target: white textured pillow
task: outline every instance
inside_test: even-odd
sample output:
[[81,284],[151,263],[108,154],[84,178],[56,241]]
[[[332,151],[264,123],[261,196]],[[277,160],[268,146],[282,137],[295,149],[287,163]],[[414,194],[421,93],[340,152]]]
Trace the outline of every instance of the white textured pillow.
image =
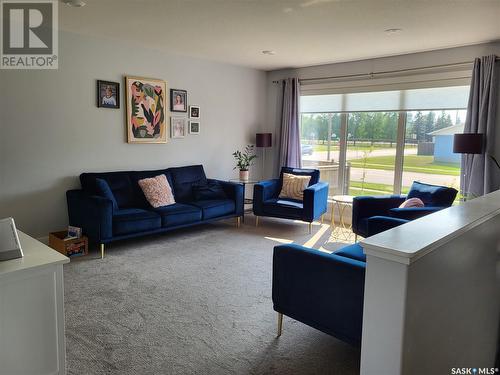
[[295,175],[287,173],[283,173],[283,183],[281,191],[278,198],[289,198],[299,200],[303,200],[303,192],[307,187],[312,176],[305,176]]
[[406,208],[423,207],[425,206],[423,202],[423,201],[418,198],[411,198],[406,200],[398,207],[401,208]]
[[138,183],[142,190],[146,198],[152,207],[156,208],[170,205],[176,203],[170,186],[165,175],[162,174],[155,177],[143,179],[138,181]]

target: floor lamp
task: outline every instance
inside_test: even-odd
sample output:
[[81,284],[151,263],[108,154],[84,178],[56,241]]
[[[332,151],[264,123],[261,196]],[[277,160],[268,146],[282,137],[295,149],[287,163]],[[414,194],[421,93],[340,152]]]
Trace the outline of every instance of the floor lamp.
[[261,174],[263,180],[265,177],[265,166],[266,148],[268,148],[272,147],[272,133],[257,133],[256,136],[256,147],[259,148],[263,148],[262,166],[262,170]]
[[[453,153],[466,154],[482,154],[483,150],[483,134],[473,133],[462,133],[460,134],[455,134],[453,141]],[[464,190],[464,201],[466,200],[469,192]]]

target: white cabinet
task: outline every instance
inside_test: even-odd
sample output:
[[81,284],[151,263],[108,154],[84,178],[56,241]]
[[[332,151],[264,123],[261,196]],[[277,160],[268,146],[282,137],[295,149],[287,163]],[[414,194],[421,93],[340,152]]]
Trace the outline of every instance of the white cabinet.
[[23,258],[0,262],[0,375],[42,375],[65,374],[64,300],[63,287],[63,264],[69,262],[68,258],[23,233],[19,231],[19,237],[24,254]]

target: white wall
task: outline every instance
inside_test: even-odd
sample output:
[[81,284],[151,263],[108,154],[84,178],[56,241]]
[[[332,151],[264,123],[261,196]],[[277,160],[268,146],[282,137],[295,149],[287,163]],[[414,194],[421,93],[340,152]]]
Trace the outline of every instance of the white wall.
[[[433,66],[437,65],[459,63],[471,61],[476,57],[492,54],[500,55],[500,42],[447,49],[381,58],[334,64],[321,65],[294,69],[286,69],[267,72],[267,88],[268,92],[267,103],[267,117],[265,130],[274,133],[274,139],[277,140],[279,136],[281,110],[279,102],[280,90],[280,85],[272,83],[272,81],[290,77],[297,77],[301,79],[349,75],[354,74],[368,74],[374,72],[379,72]],[[278,169],[278,149],[276,141],[273,151],[274,159],[268,158],[267,169],[267,174],[274,174]],[[500,130],[497,135],[497,145],[500,145]],[[500,157],[500,147],[497,147],[497,156]],[[500,115],[498,121],[500,129]],[[447,77],[445,72],[442,77]],[[439,74],[434,76],[435,79]]]
[[[101,39],[62,32],[60,36],[60,52],[59,69],[55,71],[0,71],[0,217],[13,216],[19,228],[35,236],[47,236],[49,231],[58,230],[67,226],[66,190],[79,187],[78,174],[89,171],[140,170],[200,163],[204,165],[208,176],[220,178],[236,177],[231,154],[236,148],[255,142],[255,134],[265,121],[266,95],[265,72],[251,69],[163,53],[108,39]],[[163,79],[167,81],[167,92],[170,88],[187,89],[189,103],[201,106],[201,135],[171,140],[166,144],[151,145],[126,143],[123,79],[124,75],[131,75]],[[96,79],[121,82],[121,110],[96,108]],[[259,176],[258,163],[252,173]]]

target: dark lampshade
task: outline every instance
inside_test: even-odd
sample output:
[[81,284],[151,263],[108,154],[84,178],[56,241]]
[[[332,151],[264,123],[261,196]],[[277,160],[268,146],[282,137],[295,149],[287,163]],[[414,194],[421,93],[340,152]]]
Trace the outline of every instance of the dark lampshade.
[[469,133],[465,133],[461,134],[454,134],[453,152],[463,154],[481,154],[483,149],[483,134]]
[[257,133],[256,136],[256,147],[272,147],[272,133]]

